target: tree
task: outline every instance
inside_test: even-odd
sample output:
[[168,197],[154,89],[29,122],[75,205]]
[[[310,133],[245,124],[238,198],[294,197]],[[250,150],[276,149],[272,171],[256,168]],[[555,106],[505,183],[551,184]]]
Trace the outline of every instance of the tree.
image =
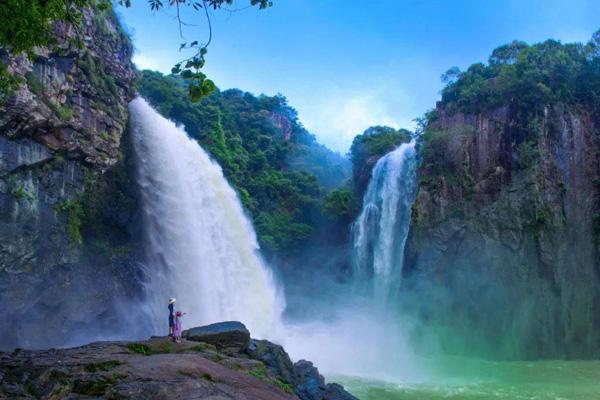
[[509,44],[501,46],[493,50],[491,55],[488,60],[490,65],[513,64],[516,62],[518,54],[524,49],[528,47],[526,43],[522,41],[517,41],[515,40]]
[[454,67],[449,68],[445,73],[441,75],[440,80],[445,84],[449,84],[453,83],[459,78],[461,73],[460,69],[456,66],[452,66]]
[[592,36],[586,47],[586,51],[587,51],[589,57],[591,58],[600,56],[600,30],[599,28]]
[[488,64],[478,63],[472,65],[455,80],[448,80],[443,90],[441,103],[448,112],[478,113],[504,105],[511,105],[518,114],[524,131],[528,131],[527,122],[542,114],[545,106],[557,103],[586,106],[594,110],[598,108],[597,102],[600,97],[598,82],[600,74],[600,31],[597,31],[585,46],[579,43],[570,43],[564,44],[554,39],[532,45],[518,41],[496,48],[488,59]]
[[347,187],[343,187],[331,191],[325,198],[323,207],[326,213],[345,224],[349,224],[355,217],[358,211],[357,201],[351,188]]

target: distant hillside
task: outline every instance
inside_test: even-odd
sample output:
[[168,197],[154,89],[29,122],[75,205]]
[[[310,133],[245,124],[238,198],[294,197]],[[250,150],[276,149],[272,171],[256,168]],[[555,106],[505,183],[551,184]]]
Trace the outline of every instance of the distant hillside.
[[212,95],[198,103],[192,103],[188,98],[183,80],[151,71],[143,71],[139,91],[163,115],[185,126],[187,133],[201,144],[221,165],[228,180],[237,190],[245,206],[252,216],[263,249],[280,256],[292,254],[315,236],[324,218],[322,208],[323,198],[327,191],[338,186],[350,177],[350,161],[317,143],[314,136],[304,129],[298,120],[296,111],[288,105],[284,96],[257,96],[235,89],[223,91],[216,90]]

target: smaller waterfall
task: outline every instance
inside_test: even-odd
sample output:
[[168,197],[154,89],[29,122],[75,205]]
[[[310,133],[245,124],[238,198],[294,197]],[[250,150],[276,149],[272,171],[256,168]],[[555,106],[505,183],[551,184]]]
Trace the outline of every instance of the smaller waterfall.
[[276,290],[268,270],[260,258],[255,233],[250,222],[244,213],[238,197],[226,180],[219,165],[211,160],[206,152],[179,127],[156,112],[141,97],[130,102],[130,122],[138,169],[138,180],[142,199],[147,244],[148,306],[154,316],[156,333],[165,333],[167,320],[167,301],[170,296],[177,297],[176,308],[187,312],[185,326],[192,326],[226,320],[241,320],[257,338],[267,335],[278,324],[284,301],[276,295]]
[[373,282],[372,289],[376,298],[386,300],[398,287],[401,276],[404,250],[410,223],[412,205],[415,194],[416,161],[415,140],[400,146],[393,151],[380,158],[373,169],[371,178],[363,200],[363,210],[353,225],[354,245],[354,270],[357,282]]

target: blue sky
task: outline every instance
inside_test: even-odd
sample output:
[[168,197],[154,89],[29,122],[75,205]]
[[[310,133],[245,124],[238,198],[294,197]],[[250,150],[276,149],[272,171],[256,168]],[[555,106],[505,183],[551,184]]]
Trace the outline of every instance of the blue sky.
[[[213,40],[207,55],[206,72],[221,89],[236,87],[257,94],[283,94],[298,111],[300,119],[307,129],[316,135],[320,142],[335,150],[346,153],[354,136],[370,126],[378,124],[410,128],[414,126],[413,119],[434,107],[441,88],[440,75],[453,65],[464,69],[473,62],[484,61],[495,47],[516,39],[531,43],[551,38],[565,42],[587,41],[600,26],[600,0],[421,0],[274,0],[274,7],[263,11],[253,8],[232,12],[213,12]],[[173,9],[152,14],[145,0],[133,0],[131,9],[118,8],[118,13],[133,37],[135,48],[134,60],[139,67],[167,72],[183,56],[178,50],[180,42],[195,40],[205,41],[208,32],[203,15],[190,9],[182,17],[190,26],[184,28],[184,39],[180,38]],[[236,8],[246,7],[250,0],[237,0]]]

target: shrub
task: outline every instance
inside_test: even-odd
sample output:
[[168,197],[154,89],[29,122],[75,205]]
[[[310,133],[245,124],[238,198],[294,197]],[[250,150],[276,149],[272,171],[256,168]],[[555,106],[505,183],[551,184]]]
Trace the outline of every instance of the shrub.
[[153,350],[148,345],[141,343],[131,343],[127,345],[127,348],[132,352],[144,355],[149,356],[154,354]]
[[55,210],[67,214],[67,232],[69,237],[74,243],[81,244],[82,242],[82,236],[81,231],[82,223],[84,216],[84,211],[80,200],[68,200],[61,203],[57,203],[55,206]]

